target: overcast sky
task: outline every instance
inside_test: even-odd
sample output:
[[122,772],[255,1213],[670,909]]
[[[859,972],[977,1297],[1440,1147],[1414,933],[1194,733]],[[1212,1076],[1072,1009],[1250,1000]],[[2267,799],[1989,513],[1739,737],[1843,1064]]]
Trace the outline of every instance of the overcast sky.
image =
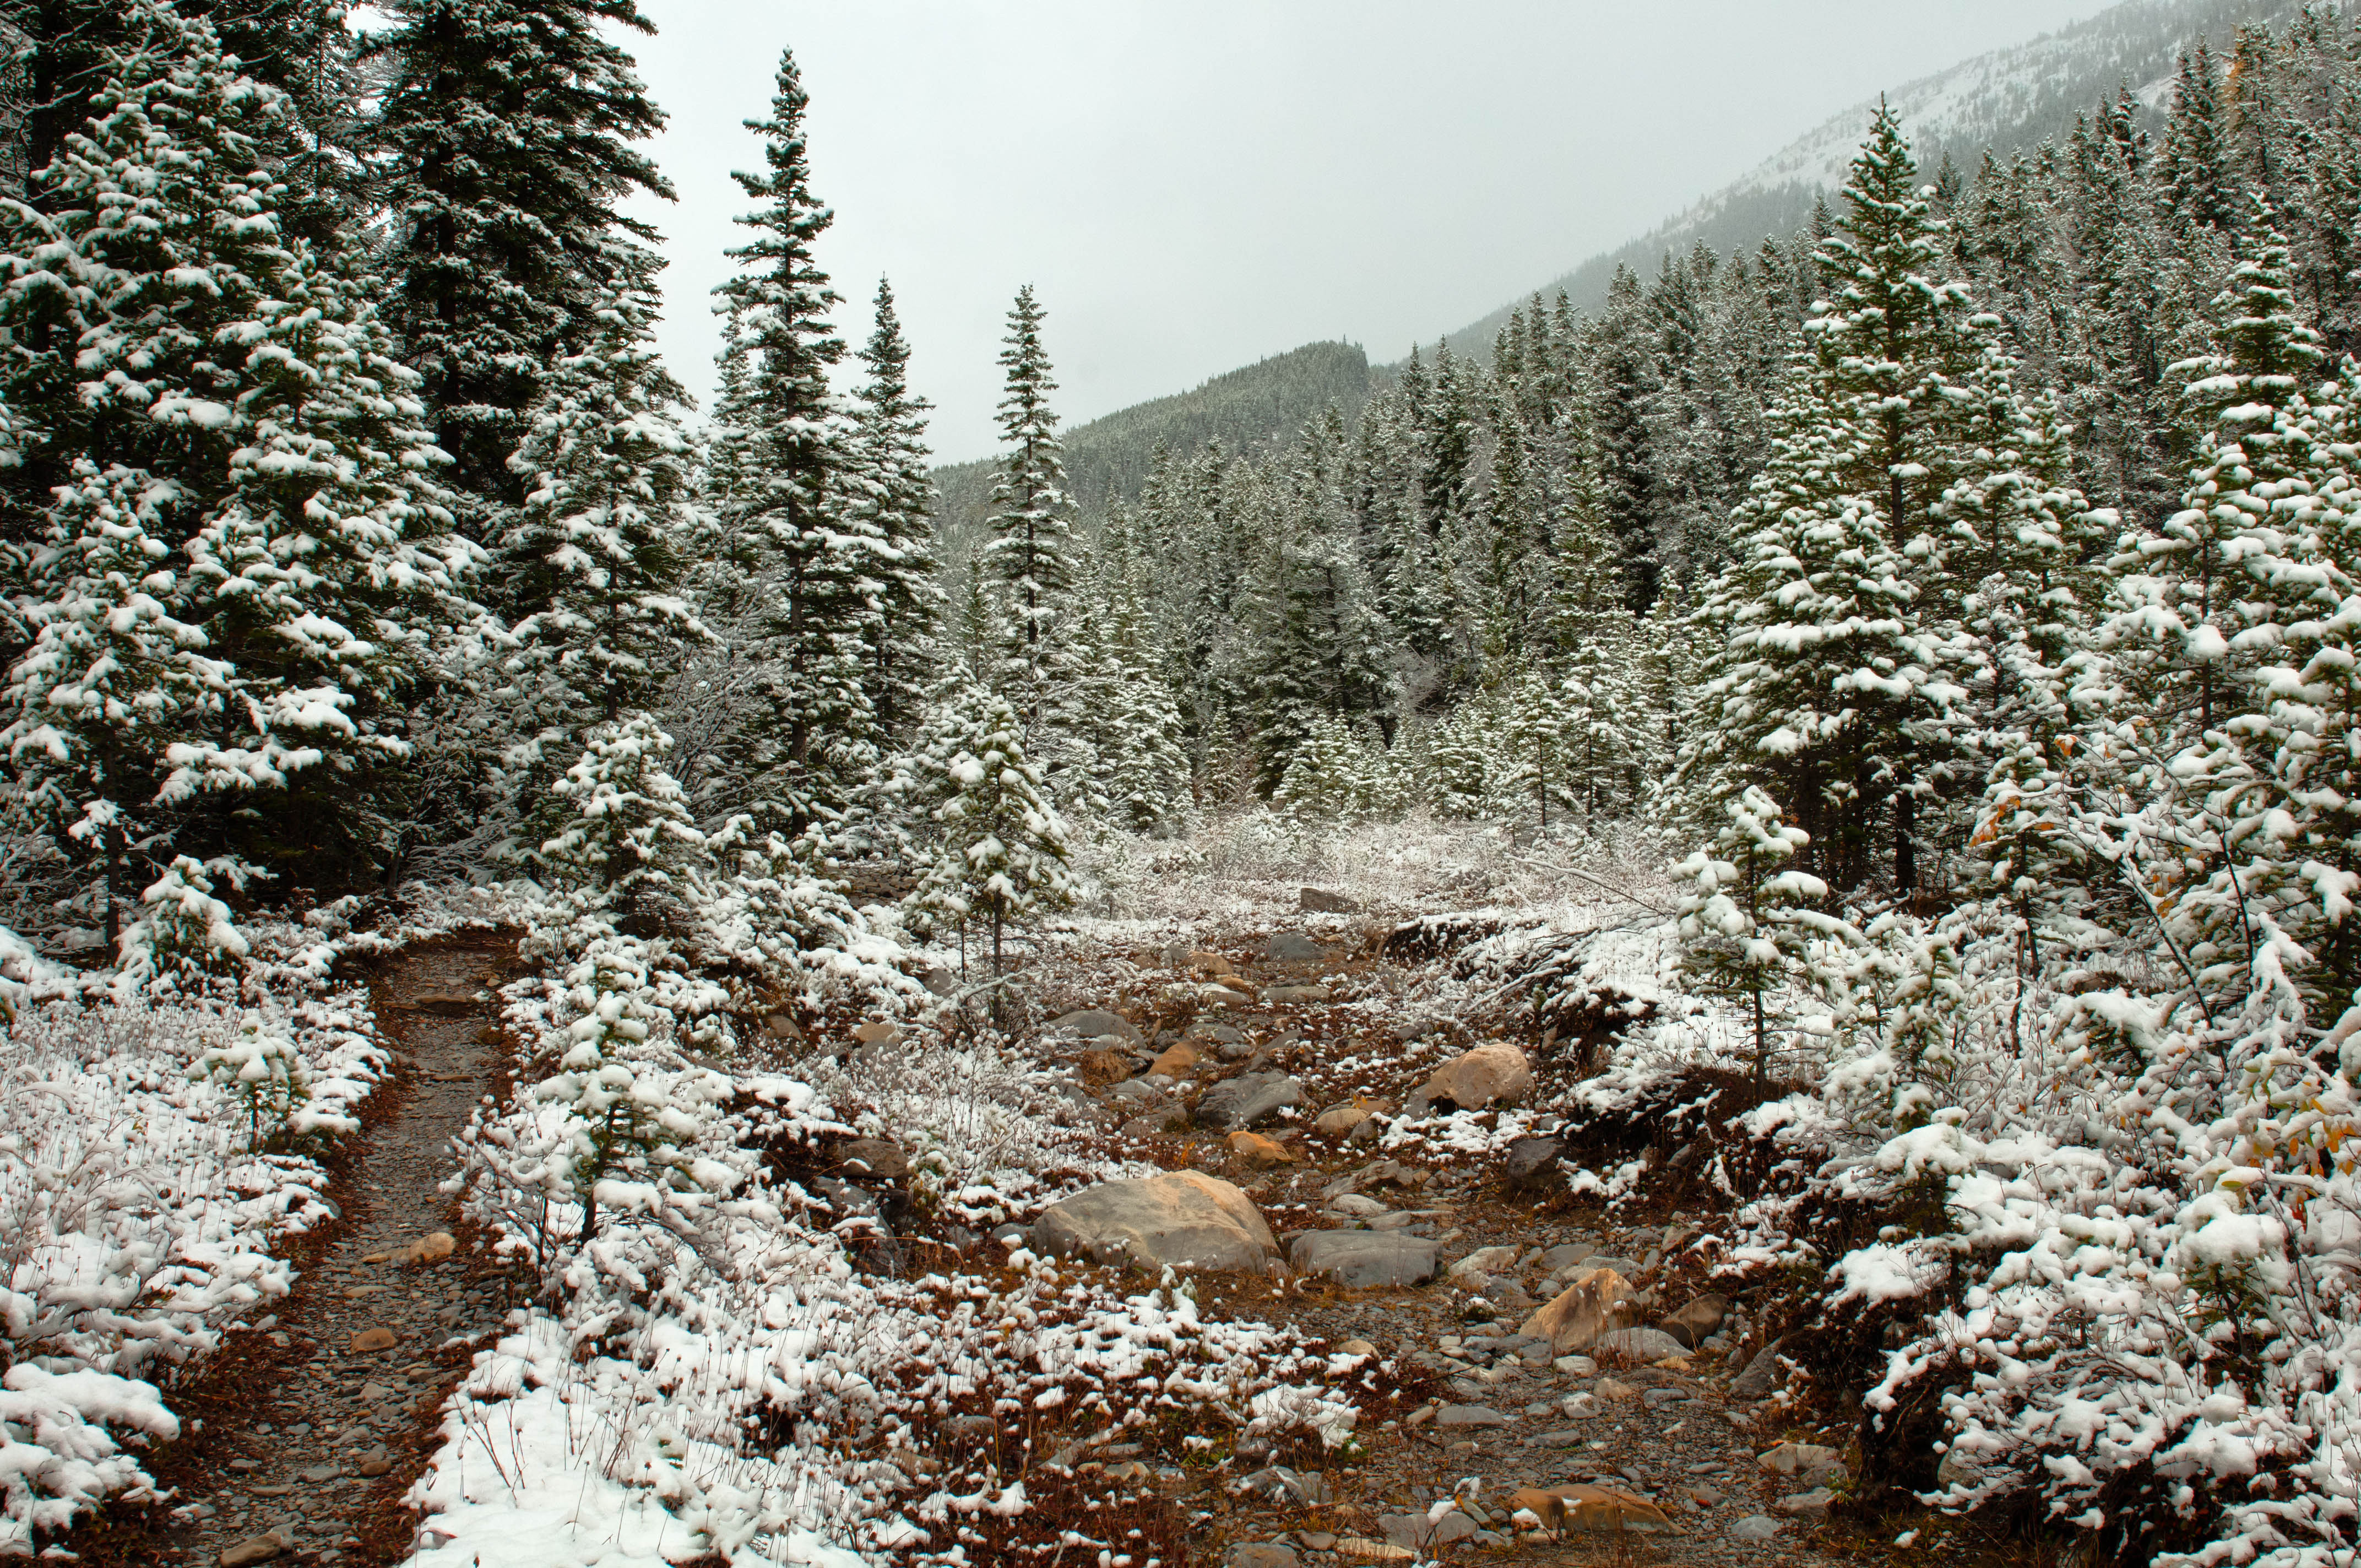
[[717,336],[708,302],[746,203],[730,171],[759,165],[758,142],[741,122],[765,114],[780,49],[793,48],[808,93],[815,191],[837,214],[819,252],[845,299],[836,319],[850,345],[865,338],[876,279],[890,276],[913,345],[913,380],[936,404],[934,446],[946,462],[992,451],[998,343],[1015,289],[1035,284],[1070,425],[1319,338],[1346,338],[1389,361],[1638,235],[1851,104],[1988,49],[2021,41],[2104,9],[2107,0],[642,0],[660,36],[632,42],[650,89],[671,120],[653,149],[680,198],[647,211],[667,236],[663,351],[702,403],[709,396]]

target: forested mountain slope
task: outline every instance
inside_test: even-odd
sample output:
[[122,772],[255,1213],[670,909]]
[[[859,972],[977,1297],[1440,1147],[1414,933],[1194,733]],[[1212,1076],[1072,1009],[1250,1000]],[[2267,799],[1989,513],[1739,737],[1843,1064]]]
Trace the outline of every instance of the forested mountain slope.
[[[1090,511],[1103,511],[1109,500],[1135,497],[1150,471],[1159,442],[1179,451],[1193,451],[1216,439],[1232,450],[1293,436],[1310,419],[1330,405],[1356,415],[1369,393],[1369,365],[1358,345],[1321,341],[1213,378],[1194,389],[1128,407],[1077,427],[1063,437],[1071,496]],[[983,520],[990,507],[994,459],[939,467],[933,476],[941,494],[937,514],[947,530]]]
[[[1993,50],[1893,89],[1882,95],[1908,126],[1922,168],[1932,174],[1946,161],[1971,170],[1987,149],[2002,159],[2066,135],[2102,99],[2129,86],[2153,122],[2168,99],[2179,57],[2203,40],[2225,53],[2240,27],[2282,20],[2303,9],[2295,0],[2129,0],[2099,15],[2021,45]],[[1583,263],[1539,290],[1545,299],[1564,291],[1577,312],[1593,312],[1604,304],[1618,267],[1653,275],[1668,256],[1686,255],[1700,243],[1724,254],[1801,231],[1817,202],[1838,190],[1876,100],[1864,100],[1784,147],[1738,181],[1646,235]],[[1485,355],[1515,305],[1508,303],[1446,337],[1455,353]]]

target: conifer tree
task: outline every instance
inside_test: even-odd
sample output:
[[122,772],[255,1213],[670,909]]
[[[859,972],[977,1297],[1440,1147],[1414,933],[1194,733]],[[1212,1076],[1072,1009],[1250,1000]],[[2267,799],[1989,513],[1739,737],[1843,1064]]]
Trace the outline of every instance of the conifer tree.
[[922,746],[914,759],[921,802],[931,825],[932,855],[913,899],[919,907],[963,930],[979,921],[989,939],[994,974],[1005,973],[1005,940],[1011,928],[1071,903],[1073,892],[1067,827],[1046,794],[1041,771],[1027,759],[1020,719],[1012,705],[961,670],[953,675],[932,702]]
[[388,314],[420,374],[442,448],[454,455],[454,486],[483,503],[469,509],[481,527],[523,497],[523,480],[509,467],[546,368],[586,345],[601,301],[653,281],[654,230],[620,209],[635,192],[670,199],[672,187],[635,144],[663,126],[618,36],[654,31],[632,0],[402,0],[377,50],[391,67],[374,130],[385,167],[393,171]]
[[754,236],[729,253],[741,269],[717,290],[739,330],[731,345],[743,358],[735,394],[716,411],[734,447],[734,489],[718,499],[720,524],[752,552],[753,634],[768,675],[758,764],[768,773],[766,809],[793,833],[835,817],[871,755],[870,656],[873,632],[871,588],[883,540],[879,521],[861,510],[851,483],[853,432],[838,411],[827,376],[844,350],[826,314],[839,300],[812,249],[833,216],[811,193],[805,119],[808,100],[791,53],[782,53],[769,119],[748,122],[764,139],[764,170],[732,175],[759,206],[739,220]]
[[937,582],[932,512],[935,491],[928,471],[925,436],[929,402],[911,392],[906,376],[910,349],[904,338],[889,283],[881,278],[875,300],[873,329],[859,356],[868,378],[860,389],[856,416],[858,467],[863,491],[854,504],[876,529],[875,567],[879,604],[873,636],[870,701],[880,729],[890,734],[916,717],[930,684],[935,635],[944,597]]
[[1005,447],[994,480],[994,510],[982,558],[985,571],[997,587],[1008,641],[1000,661],[999,686],[1016,702],[1030,733],[1038,733],[1047,716],[1052,683],[1060,673],[1060,628],[1077,571],[1071,545],[1071,508],[1064,490],[1066,477],[1049,395],[1057,389],[1039,331],[1045,315],[1028,284],[1017,292],[1000,360],[1006,388],[996,416]]
[[567,356],[546,372],[524,443],[510,462],[530,487],[496,553],[509,598],[524,612],[511,630],[519,647],[507,667],[522,686],[532,722],[573,743],[588,722],[653,705],[669,648],[705,634],[682,595],[688,528],[685,516],[692,453],[673,412],[683,395],[658,360],[649,336],[654,302],[636,292],[620,292],[600,304],[596,333],[581,353]]

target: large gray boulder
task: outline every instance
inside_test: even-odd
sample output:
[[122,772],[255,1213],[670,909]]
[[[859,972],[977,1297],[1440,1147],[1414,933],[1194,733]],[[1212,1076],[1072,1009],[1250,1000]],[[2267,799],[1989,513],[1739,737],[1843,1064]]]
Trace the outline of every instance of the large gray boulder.
[[1218,1269],[1260,1269],[1278,1255],[1277,1240],[1250,1200],[1235,1185],[1193,1170],[1180,1170],[1149,1179],[1109,1181],[1068,1198],[1041,1213],[1032,1230],[1033,1247],[1045,1254],[1083,1255],[1101,1264]]
[[1290,1247],[1290,1263],[1301,1272],[1325,1277],[1351,1288],[1397,1287],[1417,1285],[1433,1277],[1438,1267],[1438,1244],[1431,1239],[1408,1235],[1393,1231],[1325,1230],[1303,1233],[1295,1237]]
[[1048,1027],[1050,1032],[1068,1035],[1080,1039],[1089,1040],[1110,1035],[1121,1036],[1128,1045],[1137,1046],[1144,1044],[1144,1036],[1135,1025],[1116,1014],[1100,1009],[1087,1009],[1071,1013],[1051,1021]]
[[1217,1083],[1202,1097],[1193,1114],[1198,1124],[1230,1131],[1248,1128],[1283,1108],[1300,1103],[1304,1088],[1298,1080],[1283,1072],[1249,1073]]

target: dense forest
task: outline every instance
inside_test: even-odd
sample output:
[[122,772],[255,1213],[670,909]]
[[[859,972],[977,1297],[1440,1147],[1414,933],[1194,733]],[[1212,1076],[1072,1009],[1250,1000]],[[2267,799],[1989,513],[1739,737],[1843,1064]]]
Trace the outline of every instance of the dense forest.
[[[974,958],[960,1041],[1026,1037],[1016,971],[1050,914],[1087,894],[1090,845],[1158,846],[1228,817],[1304,840],[1369,821],[1465,824],[1585,870],[1657,924],[1675,990],[1616,997],[1579,961],[1502,982],[1532,1006],[1647,1015],[1652,1050],[1714,1008],[1717,1069],[1760,1088],[1753,1178],[1716,1169],[1742,1238],[1723,1265],[1806,1278],[1821,1328],[1883,1349],[1883,1380],[1860,1393],[1864,1452],[1939,1508],[2017,1507],[2109,1542],[2107,1561],[2331,1563],[2352,1550],[2354,1482],[2361,1312],[2353,1291],[2361,867],[2361,27],[2326,8],[2188,51],[2158,125],[2126,89],[2020,154],[1924,167],[1890,107],[1866,123],[1846,181],[1795,237],[1618,272],[1601,309],[1536,296],[1478,356],[1440,346],[1374,387],[1356,349],[1306,350],[1301,377],[1337,389],[1308,411],[1253,378],[1208,387],[1180,411],[1213,439],[1159,445],[1115,422],[1078,506],[1035,291],[1012,302],[989,499],[944,530],[891,284],[844,330],[796,64],[781,60],[725,287],[720,395],[698,421],[652,346],[657,236],[624,207],[668,187],[640,145],[661,124],[624,45],[651,26],[631,0],[414,0],[368,33],[311,0],[64,0],[14,16],[0,220],[0,971],[142,1004],[262,1007],[254,932],[417,885],[495,890],[539,980],[537,1077],[471,1130],[471,1192],[506,1192],[579,1323],[647,1311],[680,1255],[588,1249],[621,1192],[656,1250],[707,1223],[760,1259],[787,1222],[719,1196],[770,1179],[719,1061],[754,1026],[800,1041],[829,1010],[913,1015],[937,949]],[[258,1022],[204,1062],[251,1088],[291,1070]],[[768,1318],[727,1295],[662,1306],[731,1333]],[[1612,1198],[1644,1173],[1639,1159],[1572,1190]],[[837,1231],[796,1240],[842,1279]],[[849,1502],[881,1552],[909,1540]],[[1641,1083],[1635,1057],[1576,1095]],[[1220,434],[1300,422],[1275,447]]]

